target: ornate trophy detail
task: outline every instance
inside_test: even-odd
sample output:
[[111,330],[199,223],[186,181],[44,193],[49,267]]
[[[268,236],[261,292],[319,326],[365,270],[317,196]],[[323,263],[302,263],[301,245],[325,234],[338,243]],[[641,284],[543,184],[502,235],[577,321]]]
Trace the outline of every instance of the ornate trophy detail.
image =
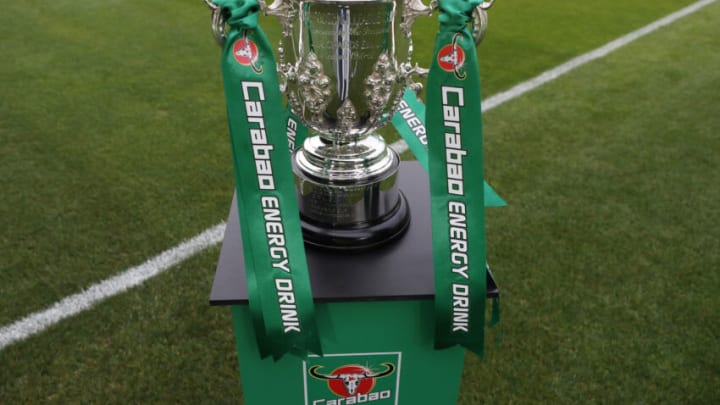
[[389,100],[392,94],[397,81],[397,77],[392,70],[392,64],[390,58],[384,53],[382,53],[375,64],[373,72],[365,81],[366,88],[364,94],[367,100],[370,120],[374,122],[378,121],[382,116],[383,111]]
[[353,124],[357,121],[358,118],[356,110],[353,105],[349,100],[345,100],[337,112],[338,120],[337,128],[340,133],[347,133],[353,128]]
[[312,120],[321,120],[331,95],[330,84],[330,79],[324,74],[322,65],[313,52],[310,52],[300,67],[299,73],[297,77],[297,82],[301,88],[300,93],[304,101],[304,105],[309,111]]
[[[407,86],[419,93],[423,85],[414,81],[416,77],[426,75],[428,70],[412,64],[413,45],[412,26],[417,17],[430,15],[438,7],[434,0],[428,6],[417,0],[277,0],[269,6],[259,0],[265,14],[278,17],[283,34],[278,45],[278,72],[281,90],[285,93],[292,110],[312,132],[301,147],[291,155],[297,196],[305,241],[310,244],[337,249],[362,249],[378,245],[401,236],[408,227],[410,219],[408,204],[396,184],[400,158],[375,131],[387,123]],[[492,1],[482,3],[474,12],[474,34],[477,42],[481,39],[486,25],[485,10],[492,5]],[[213,10],[213,32],[218,42],[222,44],[226,30],[219,8],[208,0],[204,0]]]

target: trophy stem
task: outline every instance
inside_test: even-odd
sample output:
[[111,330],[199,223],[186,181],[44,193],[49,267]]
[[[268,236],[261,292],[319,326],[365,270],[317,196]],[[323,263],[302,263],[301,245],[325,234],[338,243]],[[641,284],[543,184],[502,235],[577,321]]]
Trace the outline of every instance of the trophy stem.
[[399,158],[396,153],[386,146],[382,138],[376,135],[363,136],[357,142],[343,143],[331,142],[316,135],[306,139],[304,145],[294,153],[292,161],[304,238],[306,243],[325,248],[348,250],[362,250],[386,243],[400,237],[408,228],[410,217],[407,202],[397,186],[397,173],[399,165]]

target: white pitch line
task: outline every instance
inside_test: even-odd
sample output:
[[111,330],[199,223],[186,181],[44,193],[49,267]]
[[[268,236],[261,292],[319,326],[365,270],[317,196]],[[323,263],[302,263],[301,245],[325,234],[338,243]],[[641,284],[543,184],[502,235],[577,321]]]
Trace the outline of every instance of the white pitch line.
[[[616,50],[658,29],[668,25],[715,2],[717,0],[701,0],[643,27],[623,36],[589,52],[576,57],[533,78],[516,85],[508,90],[494,95],[482,101],[482,111],[485,112],[554,80],[583,65],[603,57]],[[408,149],[407,143],[403,140],[399,140],[389,146],[400,154]]]
[[163,272],[202,251],[222,241],[226,224],[220,223],[139,265],[94,285],[82,292],[67,297],[48,308],[31,314],[22,319],[0,329],[0,350],[13,343],[27,338],[46,329],[64,319],[88,309],[108,298],[125,291],[130,288],[141,284],[145,281]]
[[[150,259],[138,266],[130,268],[119,274],[92,286],[84,291],[65,298],[46,309],[29,315],[9,325],[0,328],[0,350],[14,343],[25,339],[44,330],[60,321],[90,308],[108,298],[132,288],[182,262],[200,252],[222,241],[226,224],[220,223],[206,230],[200,234]],[[487,111],[553,80],[589,62],[605,56],[611,52],[656,30],[703,8],[717,0],[701,0],[648,25],[543,73],[508,90],[490,97],[483,102],[482,111]],[[401,152],[408,148],[404,141],[397,141],[390,146]]]

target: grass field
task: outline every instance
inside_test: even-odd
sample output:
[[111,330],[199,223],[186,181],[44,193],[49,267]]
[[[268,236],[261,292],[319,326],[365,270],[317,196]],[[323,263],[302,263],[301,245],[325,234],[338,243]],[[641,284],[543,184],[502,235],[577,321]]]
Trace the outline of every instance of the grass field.
[[[720,4],[714,3],[704,9],[485,114],[486,178],[511,205],[488,211],[488,253],[503,295],[503,342],[482,360],[468,354],[459,403],[720,403],[720,204]],[[3,5],[0,21],[0,327],[133,266],[222,221],[227,215],[233,183],[219,68],[219,50],[210,37],[208,12],[200,0],[151,1],[129,0],[98,1],[31,0]],[[0,351],[0,404],[53,403],[243,403],[228,309],[206,304],[219,250],[214,246],[142,285]],[[654,0],[590,2],[499,0],[491,12],[489,33],[480,51],[484,95],[493,95],[693,2]],[[435,23],[425,22],[420,43],[430,43]]]

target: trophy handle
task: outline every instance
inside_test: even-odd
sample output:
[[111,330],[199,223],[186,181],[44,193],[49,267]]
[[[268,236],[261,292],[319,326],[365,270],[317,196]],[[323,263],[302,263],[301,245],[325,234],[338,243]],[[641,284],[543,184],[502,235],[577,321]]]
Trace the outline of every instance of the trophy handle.
[[227,35],[226,25],[221,13],[221,7],[215,4],[210,0],[204,0],[205,3],[211,11],[211,28],[213,36],[216,41],[221,48],[224,45]]
[[487,11],[489,9],[492,7],[496,0],[492,0],[488,1],[485,1],[478,5],[473,11],[473,28],[472,33],[476,46],[480,44],[484,37],[488,22]]
[[282,36],[286,37],[291,35],[293,26],[292,21],[297,14],[296,8],[292,0],[274,0],[269,6],[265,0],[257,0],[266,16],[267,15],[275,17],[279,19],[282,29]]
[[[291,80],[295,77],[293,66],[285,62],[285,52],[283,38],[287,38],[291,36],[293,27],[292,20],[297,13],[296,8],[292,0],[274,0],[272,4],[268,5],[264,0],[258,0],[259,5],[264,13],[269,16],[273,16],[279,19],[282,27],[282,34],[277,49],[279,56],[277,66],[280,79],[280,88],[283,92],[287,85],[287,80]],[[212,0],[203,0],[211,11],[211,26],[212,34],[219,46],[223,47],[227,37],[227,27],[221,12],[221,7],[212,2]]]
[[285,39],[290,39],[290,43],[295,61],[298,57],[294,42],[292,41],[293,29],[293,22],[297,14],[297,5],[295,0],[275,0],[269,5],[263,0],[257,0],[261,8],[265,15],[274,17],[278,19],[282,30],[280,38],[277,45],[278,59],[276,65],[280,83],[280,89],[282,93],[286,90],[288,81],[292,81],[296,79],[295,67],[290,63],[286,63],[285,52]]
[[[406,86],[413,91],[419,97],[423,87],[422,83],[416,81],[416,79],[422,78],[427,76],[429,69],[421,67],[416,63],[412,66],[412,59],[414,48],[412,34],[412,27],[416,19],[421,16],[430,16],[437,7],[437,0],[433,0],[427,5],[420,0],[404,0],[400,26],[404,36],[408,42],[408,48],[406,60],[399,64],[399,73],[401,80],[404,79]],[[401,96],[398,96],[397,103]]]
[[[400,26],[409,43],[407,60],[400,65],[401,75],[405,78],[407,86],[419,96],[422,89],[422,84],[415,81],[414,77],[421,78],[427,76],[429,69],[421,67],[416,63],[414,67],[411,62],[413,51],[412,27],[417,17],[424,16],[430,16],[438,7],[438,0],[432,0],[427,6],[420,0],[404,0],[404,6],[402,16],[402,21]],[[493,6],[496,0],[491,0],[480,3],[472,12],[473,21],[472,34],[476,47],[483,40],[488,23],[487,10]]]

